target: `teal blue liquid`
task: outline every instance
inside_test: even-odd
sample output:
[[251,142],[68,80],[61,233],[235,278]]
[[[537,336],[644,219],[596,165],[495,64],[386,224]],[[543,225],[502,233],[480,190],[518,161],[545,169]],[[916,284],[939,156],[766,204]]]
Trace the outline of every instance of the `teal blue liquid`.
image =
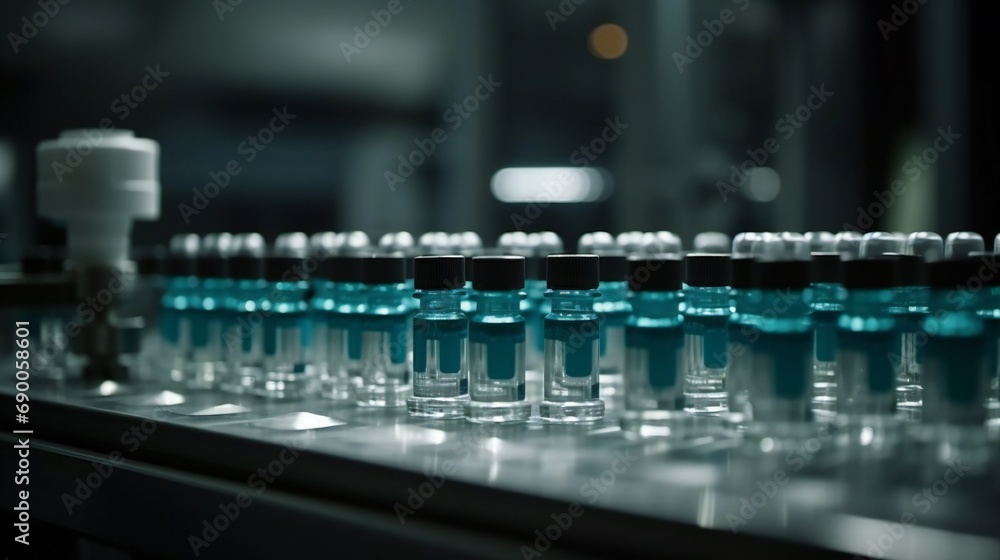
[[757,353],[770,357],[774,366],[772,391],[776,398],[789,400],[808,399],[811,385],[811,360],[813,349],[813,337],[811,333],[805,332],[771,333],[763,332],[758,343]]
[[438,368],[441,373],[453,374],[460,373],[462,369],[462,346],[469,336],[468,322],[466,318],[430,318],[418,314],[413,321],[414,343],[414,371],[418,373],[425,373],[427,369],[427,351],[429,342],[435,344],[438,349]]
[[[409,348],[409,321],[412,309],[410,299],[401,284],[367,286],[366,306],[360,318],[360,325],[356,328],[361,331],[362,347],[369,340],[378,340],[379,348],[361,349],[361,355],[380,363],[388,364],[388,367],[397,369],[401,366],[405,366]],[[348,325],[348,355],[351,356],[355,350],[351,335],[352,327]],[[373,338],[370,333],[378,333]]]
[[730,297],[730,289],[726,287],[710,288],[688,287],[684,290],[685,307],[683,313],[685,318],[684,322],[685,334],[700,339],[699,355],[694,357],[692,366],[710,369],[722,369],[728,365],[729,323],[732,312]]
[[461,308],[461,301],[465,294],[464,290],[417,290],[413,296],[419,300],[420,308],[412,320],[414,373],[414,398],[465,398],[468,394],[467,348],[469,333],[469,320]]
[[813,383],[814,330],[812,319],[812,289],[799,290],[765,290],[761,292],[760,309],[759,338],[754,347],[754,367],[751,373],[749,391],[754,423],[765,422],[791,423],[811,421],[812,417],[811,407]]
[[898,331],[895,318],[889,310],[895,296],[891,290],[850,290],[845,305],[844,312],[838,320],[839,336],[838,362],[839,366],[837,407],[840,412],[849,415],[869,415],[892,416],[896,410],[896,377],[893,356],[898,354]]
[[264,322],[264,350],[265,360],[271,370],[286,373],[302,374],[306,372],[307,353],[310,343],[311,333],[306,296],[308,286],[307,282],[278,282],[271,285],[270,300],[271,314]]
[[738,289],[733,291],[732,297],[734,312],[729,318],[728,363],[726,386],[729,411],[743,413],[748,412],[749,386],[753,369],[753,350],[760,337],[759,325],[762,319],[760,315],[763,295],[760,290],[750,289]]
[[546,289],[546,282],[542,280],[525,280],[525,290],[527,297],[522,303],[522,314],[529,325],[530,330],[535,334],[533,342],[535,351],[538,355],[544,354],[544,319],[551,311],[551,302],[544,296]]
[[838,341],[837,333],[838,329],[837,323],[844,309],[844,303],[847,297],[847,292],[843,285],[838,283],[812,283],[813,301],[812,305],[815,328],[815,362],[820,363],[831,363],[836,360]]
[[519,372],[517,366],[517,347],[525,343],[525,324],[523,320],[512,322],[488,322],[478,321],[474,319],[470,324],[470,344],[481,344],[487,348],[485,370],[485,377],[494,380],[511,380],[516,378]]
[[838,321],[841,313],[830,311],[817,311],[813,314],[815,326],[815,361],[823,363],[830,363],[836,361],[839,344],[838,329]]
[[366,294],[363,284],[359,283],[347,282],[343,283],[335,283],[333,294],[333,307],[327,312],[329,340],[328,368],[332,371],[336,371],[340,368],[350,371],[355,374],[360,374],[360,366],[356,364],[362,359],[362,321],[366,308]]
[[192,308],[192,301],[196,296],[196,291],[198,284],[196,277],[169,277],[166,283],[165,292],[161,300],[162,319],[160,323],[160,336],[168,346],[176,346],[180,341],[180,335],[182,318],[188,316]]
[[677,387],[681,378],[675,355],[683,349],[683,329],[679,323],[677,326],[651,327],[639,327],[631,325],[626,327],[626,344],[628,348],[639,349],[647,353],[649,364],[646,381],[653,390],[669,390]]
[[543,397],[545,401],[582,401],[600,399],[599,363],[600,318],[593,310],[593,300],[601,294],[596,290],[546,290],[545,295],[551,303],[551,311],[544,319],[545,356]]
[[927,370],[927,382],[924,393],[925,403],[925,422],[949,422],[963,417],[981,423],[985,417],[984,405],[987,395],[989,359],[986,355],[987,343],[985,339],[986,327],[983,318],[976,313],[979,304],[977,295],[967,290],[936,290],[931,293],[929,313],[923,325],[928,336],[926,346],[928,363],[934,365]]
[[569,377],[583,378],[591,375],[597,368],[591,348],[595,344],[599,344],[600,326],[600,320],[596,318],[592,319],[578,319],[574,318],[554,319],[551,315],[544,320],[544,336],[548,340],[561,342],[564,350],[565,375]]
[[606,374],[621,374],[624,368],[624,348],[618,345],[624,344],[623,330],[632,310],[631,306],[627,299],[627,281],[602,281],[599,286],[600,296],[594,300],[594,312],[601,318],[599,339],[600,343],[600,362],[602,372]]

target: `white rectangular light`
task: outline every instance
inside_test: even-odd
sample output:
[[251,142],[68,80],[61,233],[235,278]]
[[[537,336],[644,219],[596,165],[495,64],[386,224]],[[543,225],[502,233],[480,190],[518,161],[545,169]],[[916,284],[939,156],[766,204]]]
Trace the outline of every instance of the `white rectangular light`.
[[610,176],[606,171],[585,167],[522,167],[518,168],[504,168],[497,171],[491,179],[491,189],[494,195],[499,201],[508,203],[525,202],[543,202],[568,203],[593,202],[605,199],[610,194],[611,186]]

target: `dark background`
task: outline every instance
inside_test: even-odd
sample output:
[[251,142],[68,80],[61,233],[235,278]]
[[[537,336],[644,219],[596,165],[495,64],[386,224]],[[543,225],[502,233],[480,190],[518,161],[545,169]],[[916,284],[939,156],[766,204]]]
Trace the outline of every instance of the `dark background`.
[[[95,126],[103,118],[161,144],[162,219],[134,225],[134,244],[164,243],[175,232],[258,231],[270,238],[283,231],[364,230],[375,239],[387,231],[475,230],[490,246],[501,232],[515,229],[510,215],[526,213],[526,203],[500,203],[489,189],[492,174],[504,167],[571,167],[571,153],[600,134],[604,119],[618,117],[630,127],[593,162],[613,179],[614,188],[601,202],[550,204],[525,231],[555,230],[571,249],[584,231],[671,230],[688,246],[698,231],[842,230],[846,224],[893,231],[978,231],[992,241],[997,206],[995,96],[997,2],[986,1],[750,0],[745,10],[735,1],[562,1],[575,10],[552,28],[546,10],[560,11],[558,0],[401,0],[403,9],[348,64],[342,48],[388,1],[244,1],[219,16],[215,2],[72,0],[14,52],[10,39],[40,8],[36,0],[0,2],[0,101],[0,233],[0,261],[16,260],[25,245],[62,243],[60,225],[34,218],[35,145],[64,129]],[[776,121],[806,101],[813,85],[835,93],[767,162],[780,179],[780,192],[770,201],[755,200],[749,186],[723,200],[715,185],[774,133]],[[185,225],[178,207],[237,155],[238,145],[268,122],[273,108],[286,107],[297,116],[202,212]],[[405,183],[390,191],[383,175],[438,126],[449,136]],[[940,126],[962,135],[917,182],[901,172],[903,162],[930,146]],[[672,57],[726,8],[737,18],[680,73]],[[620,25],[628,35],[627,51],[615,60],[600,59],[587,46],[591,31],[606,22]],[[480,75],[503,84],[453,131],[444,111],[474,92]],[[111,108],[117,98],[141,83],[147,64],[170,74],[123,118]],[[909,188],[873,225],[859,224],[858,211],[898,178]],[[885,39],[878,22],[891,19],[895,6],[919,9]]]

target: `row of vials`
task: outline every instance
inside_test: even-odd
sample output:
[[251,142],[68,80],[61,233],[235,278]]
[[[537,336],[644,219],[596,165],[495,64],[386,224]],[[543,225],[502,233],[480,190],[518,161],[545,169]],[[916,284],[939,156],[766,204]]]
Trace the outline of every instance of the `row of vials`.
[[309,236],[299,233],[282,234],[269,246],[259,234],[176,235],[167,254],[150,253],[138,259],[141,276],[163,282],[155,337],[147,340],[140,357],[146,368],[185,386],[288,399],[314,395],[371,407],[407,407],[413,415],[494,422],[523,421],[534,415],[559,422],[587,422],[602,418],[606,407],[621,406],[622,425],[643,434],[685,433],[696,418],[717,418],[733,431],[774,446],[814,433],[816,421],[834,423],[861,446],[895,439],[904,425],[920,424],[939,437],[978,440],[1000,411],[997,381],[1000,329],[1000,281],[995,256],[976,233],[954,233],[943,239],[935,233],[742,233],[732,240],[714,231],[698,235],[690,252],[669,232],[588,233],[579,240],[577,254],[567,255],[556,233],[506,233],[488,250],[475,233],[388,234],[374,245],[363,232],[325,233]]

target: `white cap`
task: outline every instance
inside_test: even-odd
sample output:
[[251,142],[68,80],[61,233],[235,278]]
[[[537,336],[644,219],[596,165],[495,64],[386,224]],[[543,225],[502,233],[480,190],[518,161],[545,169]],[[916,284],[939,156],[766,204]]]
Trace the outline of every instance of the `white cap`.
[[835,235],[835,251],[839,253],[842,260],[851,260],[860,258],[861,254],[861,245],[863,236],[860,233],[851,231],[841,231]]
[[950,259],[965,257],[974,252],[981,252],[985,250],[985,244],[983,239],[978,233],[972,232],[952,232],[947,237],[945,247],[945,256]]
[[899,234],[888,232],[871,232],[865,234],[862,239],[860,251],[861,258],[872,258],[887,254],[904,254],[906,238]]
[[617,250],[618,246],[614,238],[610,233],[602,231],[597,231],[583,234],[578,241],[578,253],[591,253],[612,250]]
[[727,234],[720,232],[706,231],[696,235],[693,241],[694,251],[698,252],[719,253],[729,253],[731,250],[731,239]]
[[371,244],[368,235],[362,231],[349,231],[337,233],[334,245],[338,254],[348,256],[365,256],[371,252]]
[[617,234],[616,241],[619,247],[630,253],[635,253],[640,252],[643,248],[643,239],[644,233],[640,231],[628,231]]
[[643,239],[643,244],[647,253],[652,254],[680,254],[682,250],[682,243],[680,237],[669,231],[657,231],[644,234]]
[[741,232],[734,237],[732,244],[732,258],[750,257],[753,256],[753,247],[755,242],[762,238],[763,234],[756,232]]
[[929,263],[938,261],[944,259],[944,245],[941,236],[934,232],[914,232],[907,237],[906,242],[906,254],[919,256],[923,257],[924,261]]
[[836,244],[836,237],[833,233],[826,231],[813,231],[805,233],[805,238],[809,243],[811,252],[831,252],[835,250]]
[[59,138],[40,142],[37,148],[37,206],[39,215],[66,221],[68,257],[76,268],[96,266],[121,267],[129,256],[132,220],[156,220],[160,214],[159,145],[153,140],[135,137],[129,129],[104,131],[94,128],[62,131]]

